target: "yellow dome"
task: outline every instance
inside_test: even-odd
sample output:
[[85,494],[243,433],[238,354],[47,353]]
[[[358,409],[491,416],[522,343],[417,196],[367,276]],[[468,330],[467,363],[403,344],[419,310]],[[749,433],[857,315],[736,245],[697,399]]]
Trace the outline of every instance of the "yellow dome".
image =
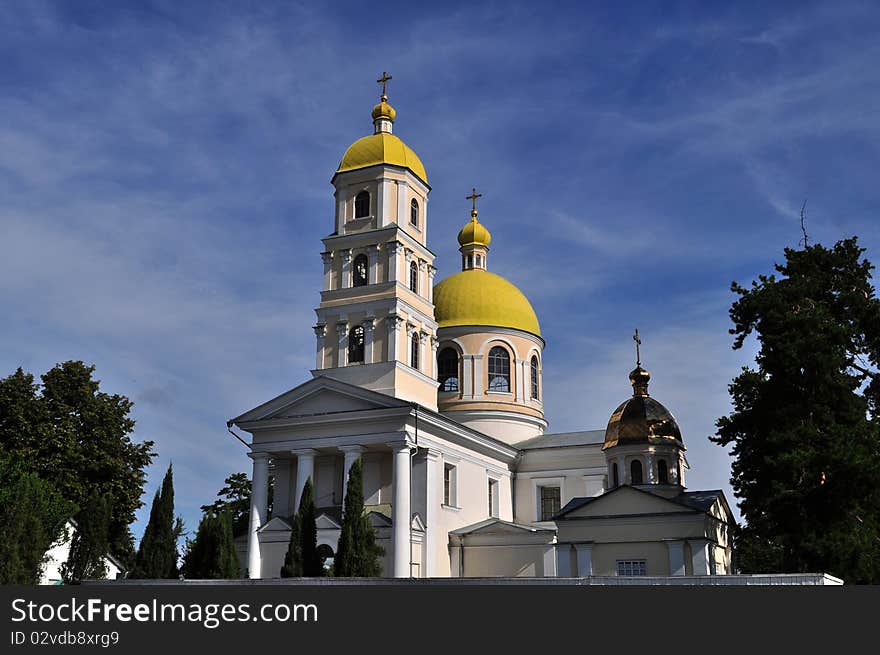
[[403,142],[398,136],[385,132],[381,132],[361,138],[353,143],[345,153],[336,171],[338,173],[384,164],[397,166],[409,169],[426,184],[428,183],[427,175],[424,166],[416,153]]
[[458,241],[461,247],[476,245],[488,247],[491,241],[491,234],[477,219],[477,213],[475,209],[472,213],[472,220],[467,223],[458,234]]
[[540,326],[536,315],[529,301],[517,287],[502,277],[481,269],[470,269],[455,274],[445,279],[434,287],[435,317],[440,328],[457,326],[478,325],[518,329],[540,337]]

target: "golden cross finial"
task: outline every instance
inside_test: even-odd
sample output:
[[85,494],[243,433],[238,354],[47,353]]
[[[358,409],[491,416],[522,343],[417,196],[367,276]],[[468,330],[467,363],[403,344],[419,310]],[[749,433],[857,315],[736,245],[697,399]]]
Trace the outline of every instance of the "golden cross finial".
[[475,188],[472,188],[472,194],[466,197],[466,199],[471,199],[473,204],[472,209],[472,213],[476,213],[476,199],[482,197],[483,194],[478,194]]
[[641,341],[639,337],[638,329],[635,329],[635,334],[634,332],[633,339],[636,344],[637,358],[637,367],[641,366],[640,365],[640,349]]
[[394,78],[384,71],[381,77],[377,79],[377,83],[382,83],[382,88],[381,99],[387,99],[386,88],[387,82]]

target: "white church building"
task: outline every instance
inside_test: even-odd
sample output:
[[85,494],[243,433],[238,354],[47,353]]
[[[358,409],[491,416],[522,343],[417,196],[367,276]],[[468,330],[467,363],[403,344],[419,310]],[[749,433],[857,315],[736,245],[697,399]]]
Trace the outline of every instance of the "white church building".
[[[330,235],[323,239],[323,282],[315,327],[317,357],[311,379],[228,422],[252,435],[253,484],[250,529],[242,549],[242,567],[250,578],[279,578],[302,488],[309,477],[314,483],[320,552],[331,558],[337,547],[347,472],[355,459],[362,459],[365,505],[384,551],[384,574],[389,577],[583,576],[656,576],[731,574],[731,510],[721,490],[693,491],[685,487],[685,446],[674,416],[648,393],[649,374],[639,364],[629,375],[634,392],[610,416],[606,429],[548,435],[543,405],[543,339],[538,318],[528,300],[512,283],[490,271],[490,233],[478,219],[475,190],[470,218],[460,232],[461,271],[435,284],[434,255],[426,243],[430,186],[422,160],[392,131],[396,113],[386,100],[383,74],[381,100],[372,111],[374,132],[350,145],[333,176],[335,215]],[[272,516],[267,516],[269,475],[274,479]]]

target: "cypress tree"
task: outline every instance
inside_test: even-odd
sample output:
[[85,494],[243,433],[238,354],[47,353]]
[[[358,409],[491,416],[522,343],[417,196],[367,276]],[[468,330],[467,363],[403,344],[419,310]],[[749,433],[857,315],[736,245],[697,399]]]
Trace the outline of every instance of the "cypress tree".
[[380,558],[384,553],[383,549],[376,544],[374,530],[368,516],[364,514],[364,505],[362,481],[362,462],[358,458],[351,466],[347,485],[340,539],[334,560],[333,575],[337,577],[375,577],[381,575],[382,568]]
[[107,497],[94,490],[90,496],[85,508],[77,514],[75,531],[72,539],[67,562],[62,565],[61,570],[62,579],[68,584],[78,584],[85,579],[105,579],[107,571],[104,559],[110,548],[109,535],[111,512]]
[[298,511],[293,517],[291,534],[289,545],[281,571],[281,578],[296,577],[303,577],[302,540],[301,516]]
[[234,544],[231,519],[228,512],[216,514],[210,512],[203,515],[194,540],[189,542],[184,560],[184,574],[190,579],[233,579],[239,577],[239,567]]
[[149,521],[147,525],[138,550],[134,567],[130,577],[141,579],[172,579],[178,577],[177,560],[177,541],[182,525],[174,520],[174,498],[172,466],[170,464],[160,489],[155,495],[151,509]]
[[294,516],[289,546],[281,572],[281,577],[318,577],[324,575],[323,564],[317,550],[316,508],[314,502],[314,493],[311,478],[307,478],[302,493],[298,511]]

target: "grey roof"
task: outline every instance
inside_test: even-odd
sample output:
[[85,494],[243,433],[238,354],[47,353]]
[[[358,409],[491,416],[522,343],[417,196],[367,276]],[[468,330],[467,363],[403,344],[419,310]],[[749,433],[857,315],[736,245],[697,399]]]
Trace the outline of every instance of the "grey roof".
[[584,431],[550,434],[546,434],[536,437],[514,444],[515,447],[521,450],[528,450],[532,449],[577,446],[600,444],[604,443],[605,430],[590,430]]
[[628,488],[655,496],[700,512],[707,512],[719,497],[723,498],[723,492],[719,490],[708,490],[683,492],[673,497],[668,497],[646,488],[627,485],[621,485],[598,496],[572,498],[553,518],[561,517],[565,514],[589,504],[609,494],[614,493],[624,488]]
[[498,524],[519,529],[530,532],[555,532],[554,529],[521,524],[505,521],[495,518],[490,518],[458,529],[450,532],[450,534],[463,535],[479,531],[494,524]]

